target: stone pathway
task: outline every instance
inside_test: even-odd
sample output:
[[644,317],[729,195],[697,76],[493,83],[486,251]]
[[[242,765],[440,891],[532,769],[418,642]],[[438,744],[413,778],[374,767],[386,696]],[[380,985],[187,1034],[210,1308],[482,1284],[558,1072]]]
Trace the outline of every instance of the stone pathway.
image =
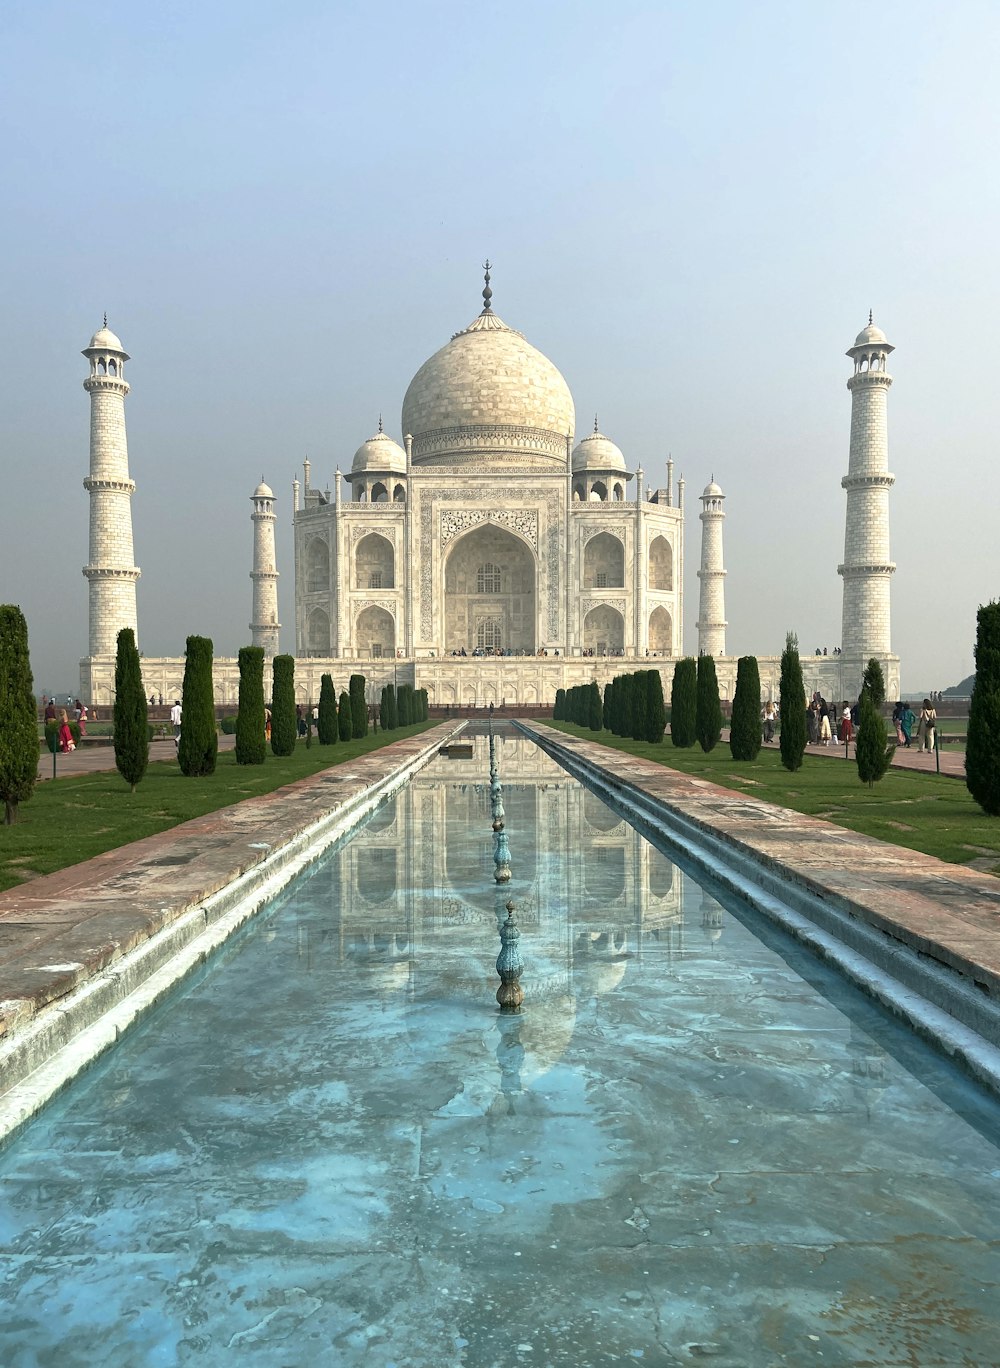
[[[91,744],[83,745],[72,752],[56,755],[56,778],[112,770],[116,769],[113,745]],[[150,762],[176,759],[176,749],[172,738],[152,741],[149,751]],[[38,781],[51,781],[53,776],[52,754],[44,750],[40,756],[38,771]],[[219,734],[219,751],[226,751],[235,748],[235,735]]]

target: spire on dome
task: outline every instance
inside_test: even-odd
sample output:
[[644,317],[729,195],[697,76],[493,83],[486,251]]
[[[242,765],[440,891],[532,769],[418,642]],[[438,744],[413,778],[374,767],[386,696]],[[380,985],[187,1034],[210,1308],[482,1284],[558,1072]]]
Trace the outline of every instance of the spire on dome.
[[378,433],[381,434],[383,433],[383,417],[380,412],[378,422]]
[[492,291],[490,287],[490,274],[491,264],[488,258],[484,263],[485,285],[482,294],[484,302],[483,315],[492,313],[491,303],[492,295]]
[[599,434],[598,415],[595,411],[594,426],[593,430],[594,434]]
[[104,310],[103,319],[103,327],[107,329],[108,323],[107,314]]
[[873,311],[870,307],[869,314],[869,326],[872,326],[873,322]]

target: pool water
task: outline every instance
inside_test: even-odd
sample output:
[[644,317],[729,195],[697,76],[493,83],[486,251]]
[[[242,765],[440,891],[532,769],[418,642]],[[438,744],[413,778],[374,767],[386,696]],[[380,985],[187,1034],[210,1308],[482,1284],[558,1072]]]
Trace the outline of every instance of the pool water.
[[[436,759],[349,841],[336,847],[0,1153],[0,1362],[10,1368],[197,1364],[314,1365],[731,1365],[988,1364],[998,1362],[999,1109],[862,996],[739,906],[724,905],[523,737],[503,736],[499,748],[513,880],[501,891],[494,883],[485,739],[471,760]],[[498,919],[509,896],[522,932],[524,1012],[504,1018],[496,1010]]]

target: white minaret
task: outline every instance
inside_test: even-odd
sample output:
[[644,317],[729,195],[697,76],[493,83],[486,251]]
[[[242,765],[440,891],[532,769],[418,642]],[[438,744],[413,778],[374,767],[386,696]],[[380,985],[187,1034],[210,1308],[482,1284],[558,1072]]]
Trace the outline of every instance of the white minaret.
[[889,491],[896,478],[888,472],[887,395],[893,379],[886,372],[887,355],[894,350],[881,330],[873,324],[870,320],[846,354],[854,360],[854,374],[846,384],[852,395],[849,472],[841,481],[847,495],[844,563],[837,568],[843,579],[842,653],[845,665],[858,665],[873,657],[886,657],[890,651],[890,578],[895,569],[889,554]]
[[723,524],[725,516],[723,505],[725,497],[721,489],[714,481],[714,475],[701,496],[703,508],[700,518],[702,522],[701,567],[698,572],[700,582],[699,620],[696,625],[698,632],[698,653],[715,657],[725,655],[725,631],[727,624],[725,618],[724,597]]
[[90,471],[83,483],[90,496],[89,564],[82,569],[89,582],[89,657],[116,656],[117,634],[123,628],[137,629],[136,582],[141,572],[135,565],[130,500],[136,486],[129,475],[124,403],[129,387],[124,378],[124,363],[130,359],[117,336],[107,328],[107,318],[82,354],[90,360],[91,373],[83,383],[91,398]]
[[252,495],[254,536],[253,569],[250,576],[253,582],[253,606],[250,626],[252,645],[263,648],[266,659],[278,654],[280,624],[278,620],[277,599],[277,585],[278,573],[276,568],[274,494],[263,478]]

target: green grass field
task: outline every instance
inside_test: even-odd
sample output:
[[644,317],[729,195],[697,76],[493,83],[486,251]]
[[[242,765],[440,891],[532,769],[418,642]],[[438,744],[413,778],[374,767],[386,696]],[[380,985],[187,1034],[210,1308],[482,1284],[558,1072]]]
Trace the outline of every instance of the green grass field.
[[233,751],[219,753],[215,775],[197,778],[183,777],[175,760],[153,763],[133,796],[115,770],[48,781],[37,785],[33,797],[19,808],[18,823],[9,827],[0,825],[0,891],[37,876],[48,874],[250,797],[261,795],[333,766],[348,763],[391,742],[420,733],[434,723],[423,723],[332,746],[298,744],[294,755],[282,759],[269,753],[263,766],[238,766]]
[[1000,873],[1000,820],[983,815],[960,779],[893,769],[871,789],[859,781],[853,755],[850,761],[806,754],[801,769],[791,774],[782,767],[777,746],[763,748],[755,762],[734,762],[726,742],[705,755],[698,746],[686,751],[673,747],[668,736],[659,745],[616,738],[609,732],[594,733],[570,723],[550,722],[555,729],[641,757],[792,810],[823,818],[841,827],[922,852],[952,863],[970,864],[993,873]]

